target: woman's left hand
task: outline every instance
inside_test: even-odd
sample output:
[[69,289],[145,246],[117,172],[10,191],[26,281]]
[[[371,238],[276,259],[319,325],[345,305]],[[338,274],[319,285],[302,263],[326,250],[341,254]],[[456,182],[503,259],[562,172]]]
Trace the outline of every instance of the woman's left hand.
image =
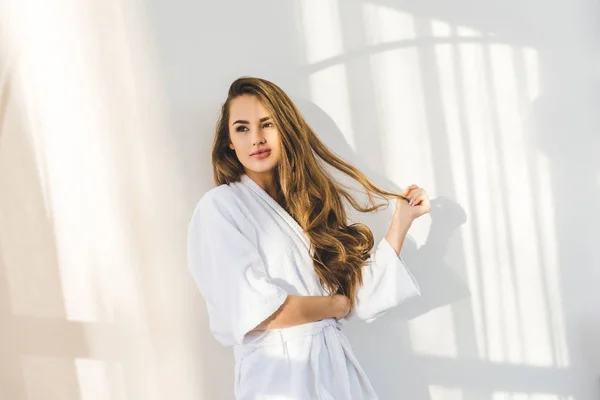
[[396,202],[396,213],[400,218],[404,217],[413,220],[425,214],[430,212],[431,208],[430,200],[425,190],[416,185],[412,185],[408,187],[400,194],[403,197],[398,198]]

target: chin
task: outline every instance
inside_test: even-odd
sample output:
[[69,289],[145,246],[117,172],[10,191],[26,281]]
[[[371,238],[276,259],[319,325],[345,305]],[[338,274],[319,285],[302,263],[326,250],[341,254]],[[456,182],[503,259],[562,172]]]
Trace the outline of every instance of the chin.
[[274,171],[277,166],[277,162],[266,162],[262,163],[251,160],[254,162],[250,162],[249,165],[245,165],[246,170],[251,171],[255,173],[265,173]]

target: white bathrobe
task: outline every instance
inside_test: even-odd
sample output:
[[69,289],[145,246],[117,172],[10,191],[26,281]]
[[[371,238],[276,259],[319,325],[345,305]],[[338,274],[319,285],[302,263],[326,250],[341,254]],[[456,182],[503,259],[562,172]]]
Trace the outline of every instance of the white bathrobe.
[[[243,174],[241,181],[211,189],[198,202],[189,225],[188,236],[188,262],[193,277],[207,304],[210,328],[216,339],[225,346],[234,346],[235,364],[235,397],[240,400],[260,399],[269,400],[334,400],[377,399],[375,392],[355,357],[339,322],[333,318],[288,328],[248,333],[277,310],[289,295],[320,296],[329,294],[320,284],[312,263],[309,238],[293,217],[248,176]],[[384,238],[372,253],[368,264],[363,267],[363,284],[357,291],[355,306],[347,318],[370,321],[406,299],[420,294],[418,286],[402,260]]]

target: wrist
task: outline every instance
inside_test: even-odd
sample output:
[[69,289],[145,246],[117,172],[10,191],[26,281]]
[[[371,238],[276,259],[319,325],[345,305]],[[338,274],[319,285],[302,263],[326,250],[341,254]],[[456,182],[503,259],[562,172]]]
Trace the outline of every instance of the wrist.
[[405,215],[401,214],[397,209],[393,214],[392,219],[392,223],[394,224],[405,225],[406,227],[410,227],[415,219],[416,218]]
[[335,306],[336,304],[333,295],[325,295],[327,296],[323,296],[322,301],[323,306],[321,309],[321,319],[332,318],[334,317],[335,313]]

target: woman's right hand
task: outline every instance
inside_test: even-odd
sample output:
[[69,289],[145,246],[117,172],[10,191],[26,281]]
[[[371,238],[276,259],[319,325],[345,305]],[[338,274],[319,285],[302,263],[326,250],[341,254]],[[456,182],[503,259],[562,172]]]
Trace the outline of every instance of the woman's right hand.
[[346,296],[339,294],[331,296],[332,317],[338,320],[343,318],[349,313],[350,309],[350,299]]

